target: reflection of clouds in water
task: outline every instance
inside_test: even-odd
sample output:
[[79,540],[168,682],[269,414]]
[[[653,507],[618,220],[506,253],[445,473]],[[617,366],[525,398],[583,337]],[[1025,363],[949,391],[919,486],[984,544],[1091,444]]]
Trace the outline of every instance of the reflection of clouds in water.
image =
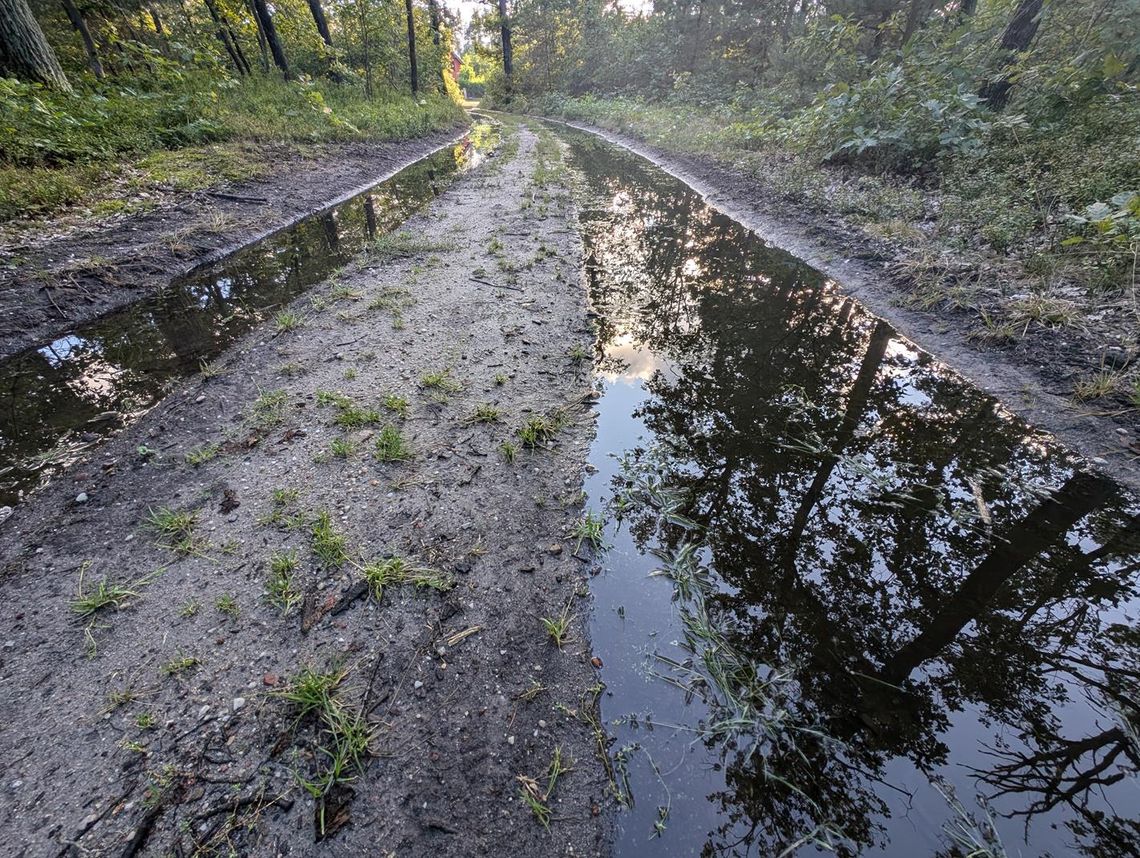
[[66,381],[67,386],[79,397],[98,405],[113,398],[116,392],[117,381],[123,373],[122,367],[100,359],[92,358],[86,364],[81,374]]
[[609,383],[620,381],[631,383],[648,380],[660,370],[670,370],[671,364],[662,357],[651,350],[629,333],[624,333],[616,336],[606,345],[604,365],[599,369],[599,374]]

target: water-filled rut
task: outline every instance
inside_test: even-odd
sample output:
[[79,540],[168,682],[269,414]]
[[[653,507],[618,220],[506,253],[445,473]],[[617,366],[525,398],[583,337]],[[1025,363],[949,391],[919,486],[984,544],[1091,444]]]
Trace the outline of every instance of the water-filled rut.
[[[179,380],[196,373],[234,341],[332,273],[429,202],[478,156],[470,138],[435,152],[351,199],[305,218],[218,261],[180,277],[159,293],[73,330],[50,342],[26,350],[0,363],[0,505],[15,503],[68,465],[87,454],[110,433],[132,421],[161,401]],[[477,127],[473,136],[485,136],[487,130]]]
[[629,806],[619,814],[618,855],[781,854],[788,848],[888,855],[1136,854],[1140,849],[1137,724],[1140,505],[1131,497],[897,333],[813,269],[765,243],[650,163],[586,134],[561,130],[577,170],[589,297],[599,314],[598,425],[587,488],[592,508],[608,517],[590,632],[607,690],[602,703],[618,788]]

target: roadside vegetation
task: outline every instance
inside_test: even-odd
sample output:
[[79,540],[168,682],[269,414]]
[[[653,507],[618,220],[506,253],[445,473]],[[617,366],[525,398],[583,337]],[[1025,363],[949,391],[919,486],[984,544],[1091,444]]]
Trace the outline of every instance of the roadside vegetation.
[[285,145],[306,155],[306,144],[411,138],[462,122],[457,89],[447,67],[452,35],[435,7],[411,10],[415,30],[414,53],[409,50],[405,4],[389,2],[359,4],[356,9],[292,0],[267,5],[211,0],[204,4],[52,4],[14,0],[27,13],[0,43],[0,223],[30,216],[49,216],[69,207],[85,206],[95,217],[144,208],[153,190],[191,191],[255,176],[272,166],[265,145]]
[[[689,3],[655,3],[650,11],[604,9],[583,0],[553,13],[542,0],[520,0],[510,16],[511,72],[479,62],[487,105],[571,119],[631,135],[667,151],[703,158],[744,173],[772,196],[820,213],[826,225],[840,215],[870,256],[889,263],[920,309],[964,309],[973,313],[979,338],[1013,343],[1035,329],[1068,327],[1104,332],[1093,347],[1133,339],[1140,323],[1136,268],[1140,245],[1140,154],[1134,133],[1140,118],[1136,7],[1121,0],[1053,4],[1024,0],[770,3],[710,7]],[[473,50],[485,58],[503,55],[497,17],[477,20],[483,34]]]

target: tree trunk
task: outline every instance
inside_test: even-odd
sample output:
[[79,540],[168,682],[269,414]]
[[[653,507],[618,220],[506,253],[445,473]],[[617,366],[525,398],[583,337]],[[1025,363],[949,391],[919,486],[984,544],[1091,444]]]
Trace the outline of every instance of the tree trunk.
[[928,0],[911,0],[903,33],[902,35],[901,44],[905,45],[920,25],[930,13],[931,9]]
[[291,76],[286,57],[265,0],[252,0],[255,16],[267,43],[274,62],[285,78],[289,80]]
[[414,95],[418,93],[418,74],[415,37],[415,30],[412,0],[405,0],[405,6],[407,21],[408,53],[409,57],[411,90]]
[[222,19],[238,59],[245,70],[245,74],[252,74],[252,67],[244,53],[239,39],[237,33],[233,28],[224,12],[222,12]]
[[0,0],[0,71],[9,72],[18,78],[41,83],[50,88],[70,92],[71,88],[55,54],[30,10],[26,0]]
[[88,60],[88,66],[96,79],[102,80],[105,76],[95,43],[91,35],[85,19],[72,0],[62,0],[62,4],[75,30],[80,34]]
[[240,75],[249,74],[248,64],[243,64],[242,59],[239,55],[232,41],[224,20],[214,0],[204,0],[215,26],[216,36],[222,44],[235,67]]
[[986,101],[989,107],[995,111],[1002,111],[1008,102],[1013,83],[1006,69],[1016,61],[1018,54],[1028,49],[1039,28],[1044,0],[1020,0],[1009,23],[1003,32],[999,46],[1003,54],[999,64],[999,77],[983,84],[978,93],[978,97]]
[[1086,515],[1103,505],[1115,492],[1113,484],[1093,474],[1078,471],[1055,493],[999,538],[991,553],[965,578],[955,593],[950,594],[929,619],[915,638],[902,646],[885,663],[878,677],[891,685],[900,685],[916,668],[951,644],[968,624],[991,608],[992,601],[1013,575],[1051,546],[1062,541],[1070,529]]
[[253,18],[255,23],[255,30],[257,37],[262,71],[268,73],[270,65],[269,60],[268,47],[259,21],[251,0],[246,0],[247,9]]
[[308,0],[308,4],[316,25],[317,29],[323,40],[328,47],[332,47],[333,44],[327,20],[322,6],[320,0]]
[[506,94],[510,95],[512,91],[513,77],[513,54],[511,42],[511,27],[507,12],[507,0],[498,0],[498,8],[500,21],[503,67],[505,78]]

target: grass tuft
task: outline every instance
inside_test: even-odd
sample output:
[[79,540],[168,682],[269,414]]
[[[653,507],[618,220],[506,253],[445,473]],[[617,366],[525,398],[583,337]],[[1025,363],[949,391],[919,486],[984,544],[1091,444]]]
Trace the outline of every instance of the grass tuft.
[[387,424],[380,432],[375,442],[373,455],[376,460],[383,462],[409,461],[413,456],[412,450],[398,428]]

